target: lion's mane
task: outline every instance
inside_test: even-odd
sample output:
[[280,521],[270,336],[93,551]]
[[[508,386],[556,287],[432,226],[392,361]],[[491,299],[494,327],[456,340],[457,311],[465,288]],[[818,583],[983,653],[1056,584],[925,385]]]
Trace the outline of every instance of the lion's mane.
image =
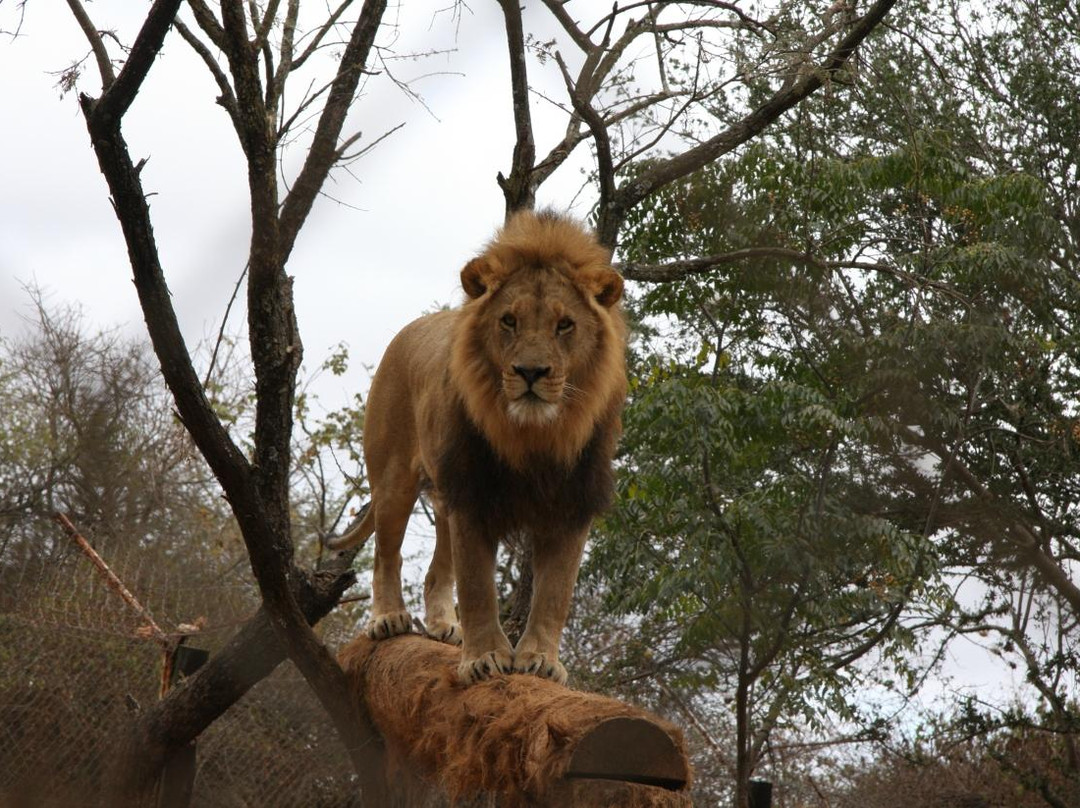
[[575,221],[549,212],[519,214],[511,219],[475,261],[485,262],[489,278],[496,282],[531,267],[553,267],[575,284],[588,302],[591,315],[598,321],[597,342],[589,357],[575,356],[576,373],[570,381],[581,392],[568,401],[554,429],[511,422],[500,399],[498,371],[486,360],[482,342],[492,334],[490,319],[495,315],[487,297],[478,297],[463,304],[454,335],[449,370],[452,384],[461,399],[465,412],[505,463],[520,472],[542,457],[566,466],[576,463],[586,447],[598,438],[597,431],[610,433],[612,448],[621,428],[620,413],[626,393],[625,347],[626,328],[620,305],[605,305],[607,297],[621,295],[621,280],[613,289],[609,252]]

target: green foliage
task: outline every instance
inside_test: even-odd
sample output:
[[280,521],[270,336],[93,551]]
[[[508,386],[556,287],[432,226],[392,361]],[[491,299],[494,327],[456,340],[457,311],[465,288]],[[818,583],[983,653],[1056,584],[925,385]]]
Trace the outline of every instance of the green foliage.
[[[771,731],[817,725],[829,715],[853,719],[864,701],[856,687],[870,679],[908,693],[927,674],[917,653],[933,625],[950,637],[988,624],[1005,638],[996,648],[1025,666],[1042,694],[1061,692],[1076,654],[1075,605],[1059,618],[1075,569],[1080,494],[1076,315],[1080,310],[1075,194],[1077,126],[1074,107],[1059,100],[1076,96],[1075,33],[1056,25],[1042,44],[1035,34],[1045,22],[1034,5],[999,11],[999,28],[965,31],[966,52],[935,39],[936,55],[914,42],[929,20],[952,14],[954,27],[968,20],[966,7],[914,5],[901,31],[882,32],[866,52],[855,94],[826,93],[801,106],[789,123],[730,158],[665,189],[630,214],[622,258],[644,265],[756,249],[756,259],[724,260],[674,281],[629,290],[637,331],[617,505],[594,544],[588,569],[592,586],[634,629],[635,636],[609,665],[609,680],[624,683],[664,670],[684,697],[701,705],[727,693],[737,718],[753,725],[736,743],[755,761]],[[1044,548],[1061,577],[1027,568],[1029,540]],[[960,578],[979,579],[986,597],[961,602],[951,589]],[[1041,53],[1057,70],[1038,86],[1022,73]],[[1061,701],[1044,723],[1060,727],[1076,712]],[[974,121],[967,91],[975,86],[987,112]],[[1058,647],[1024,637],[1057,631]]]

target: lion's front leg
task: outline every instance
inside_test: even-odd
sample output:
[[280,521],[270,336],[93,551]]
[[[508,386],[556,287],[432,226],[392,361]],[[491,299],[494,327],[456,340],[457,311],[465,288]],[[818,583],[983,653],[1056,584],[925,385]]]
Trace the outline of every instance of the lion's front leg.
[[567,620],[587,532],[587,528],[574,534],[549,540],[533,539],[533,591],[528,622],[515,650],[514,671],[541,676],[563,684],[567,679],[567,673],[558,656],[561,634]]
[[513,667],[513,650],[500,625],[495,580],[496,540],[484,535],[466,520],[452,515],[449,521],[455,575],[458,593],[458,610],[463,633],[462,656],[458,669],[459,678],[466,684],[478,682],[500,673],[510,673]]

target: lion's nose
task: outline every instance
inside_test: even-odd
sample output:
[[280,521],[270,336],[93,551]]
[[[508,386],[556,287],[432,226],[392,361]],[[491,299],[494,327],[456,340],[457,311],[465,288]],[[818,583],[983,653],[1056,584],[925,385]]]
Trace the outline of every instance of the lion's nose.
[[522,377],[530,387],[539,379],[549,374],[551,369],[550,367],[523,366],[513,365],[514,372]]

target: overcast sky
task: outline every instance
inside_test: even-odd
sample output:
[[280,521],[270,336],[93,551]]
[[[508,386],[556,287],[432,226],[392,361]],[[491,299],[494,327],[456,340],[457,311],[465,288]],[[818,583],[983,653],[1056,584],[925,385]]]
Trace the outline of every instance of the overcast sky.
[[[450,50],[446,55],[391,62],[393,71],[423,97],[423,105],[385,80],[372,79],[355,107],[346,131],[362,130],[367,143],[402,123],[402,127],[346,172],[338,171],[325,188],[331,197],[319,200],[300,236],[290,264],[307,367],[314,367],[342,340],[350,346],[354,370],[336,390],[321,390],[325,406],[345,404],[349,386],[367,385],[361,363],[376,364],[387,341],[401,326],[431,306],[459,301],[458,271],[501,222],[504,204],[494,176],[509,169],[513,140],[507,60],[496,3],[477,3],[459,19],[429,11],[438,4],[420,3],[388,11],[387,20],[397,24],[397,40],[379,39],[397,54]],[[0,85],[7,119],[0,136],[0,334],[14,334],[29,306],[21,284],[40,284],[56,303],[79,302],[91,324],[143,329],[124,244],[73,92],[61,97],[56,74],[88,53],[87,43],[64,3],[30,2],[18,37],[0,36]],[[204,67],[176,34],[172,33],[123,126],[134,159],[149,158],[142,173],[165,271],[188,342],[214,335],[245,259],[250,232],[244,160],[224,110],[213,102],[218,92]],[[126,0],[98,0],[86,6],[99,27],[113,28],[129,43],[147,5]],[[589,161],[586,152],[555,176],[541,194],[541,203],[567,208],[581,185],[580,167]],[[537,101],[538,150],[555,141],[562,123]],[[97,96],[100,86],[92,60],[87,62],[78,89]],[[11,32],[17,23],[17,6],[0,0],[0,29]],[[285,155],[293,172],[302,151]],[[242,330],[241,311],[229,321]]]

